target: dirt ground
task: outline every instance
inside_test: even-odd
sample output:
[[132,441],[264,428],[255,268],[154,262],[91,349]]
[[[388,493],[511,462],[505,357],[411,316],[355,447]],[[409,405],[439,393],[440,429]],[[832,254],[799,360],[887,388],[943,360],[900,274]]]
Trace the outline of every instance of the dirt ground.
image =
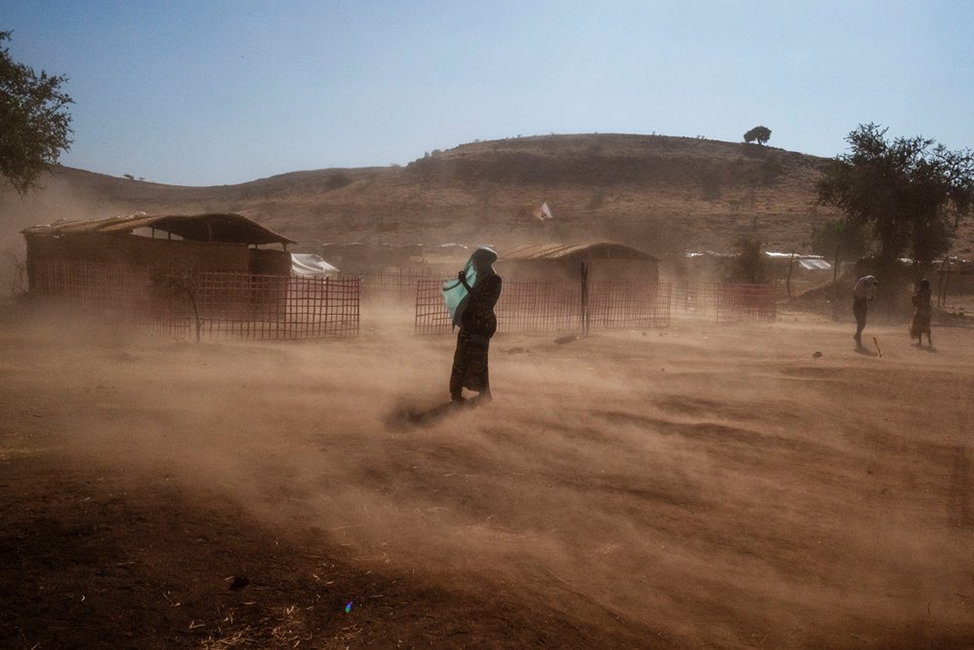
[[974,330],[937,328],[933,351],[911,347],[904,326],[871,326],[884,355],[855,353],[849,326],[787,313],[774,324],[721,326],[678,318],[669,329],[602,333],[561,346],[549,335],[497,335],[491,348],[493,403],[443,410],[453,339],[420,339],[384,325],[368,326],[355,341],[187,344],[143,335],[123,336],[8,308],[0,317],[0,613],[0,648],[56,648],[967,648],[974,647]]

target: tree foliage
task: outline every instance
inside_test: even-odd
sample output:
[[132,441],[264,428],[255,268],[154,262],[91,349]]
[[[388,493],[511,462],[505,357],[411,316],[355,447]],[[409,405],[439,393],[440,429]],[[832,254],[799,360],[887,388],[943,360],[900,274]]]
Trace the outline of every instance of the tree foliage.
[[812,228],[810,243],[812,252],[825,257],[833,258],[837,261],[858,257],[865,253],[867,248],[866,236],[861,227],[844,218],[834,218],[826,221],[819,226]]
[[731,281],[752,284],[763,284],[766,279],[765,260],[761,250],[763,245],[760,239],[745,236],[738,239],[736,243],[737,255],[733,263]]
[[820,204],[838,207],[852,226],[870,228],[879,245],[878,260],[887,264],[908,252],[921,264],[926,264],[948,251],[959,220],[970,214],[974,205],[974,154],[969,150],[954,152],[930,139],[921,137],[886,139],[886,129],[872,123],[860,126],[846,137],[852,151],[832,160],[816,186]]
[[770,139],[771,134],[771,130],[764,126],[756,126],[745,133],[743,137],[746,143],[757,142],[763,145]]
[[70,116],[66,107],[73,101],[61,88],[68,78],[58,75],[51,76],[42,70],[38,76],[31,67],[14,62],[2,41],[10,39],[10,32],[0,32],[0,174],[8,180],[19,193],[23,194],[33,187],[41,173],[55,165],[61,152],[68,149],[71,142]]

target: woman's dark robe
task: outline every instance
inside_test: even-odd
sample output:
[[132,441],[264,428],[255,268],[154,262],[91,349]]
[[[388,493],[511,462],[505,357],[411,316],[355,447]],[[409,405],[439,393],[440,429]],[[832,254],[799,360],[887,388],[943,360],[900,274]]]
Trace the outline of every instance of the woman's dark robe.
[[464,388],[480,393],[489,391],[488,362],[488,352],[490,339],[496,331],[497,323],[494,307],[501,293],[502,283],[501,277],[495,273],[479,279],[469,293],[469,300],[462,314],[450,382],[450,392],[452,397],[460,397]]

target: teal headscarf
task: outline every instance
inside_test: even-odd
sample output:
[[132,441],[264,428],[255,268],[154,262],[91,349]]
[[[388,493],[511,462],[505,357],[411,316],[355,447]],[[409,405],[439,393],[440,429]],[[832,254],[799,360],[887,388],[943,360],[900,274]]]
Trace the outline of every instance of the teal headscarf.
[[[478,281],[495,273],[492,265],[498,256],[493,250],[487,247],[479,247],[471,256],[466,263],[463,270],[467,284],[472,289],[477,285]],[[444,300],[451,316],[452,325],[459,327],[462,315],[469,300],[469,293],[466,287],[457,279],[452,279],[444,282],[442,290]]]

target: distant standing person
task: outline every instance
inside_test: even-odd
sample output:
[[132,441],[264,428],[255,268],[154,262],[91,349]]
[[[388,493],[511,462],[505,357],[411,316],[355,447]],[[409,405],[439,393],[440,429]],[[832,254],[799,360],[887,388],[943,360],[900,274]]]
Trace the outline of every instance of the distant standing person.
[[917,338],[917,345],[922,347],[922,334],[926,333],[928,340],[928,344],[932,349],[931,328],[931,317],[932,313],[931,300],[931,291],[929,281],[924,278],[912,297],[912,303],[914,307],[914,312],[910,330],[911,338]]
[[861,334],[866,325],[868,306],[868,302],[872,300],[874,296],[875,287],[879,284],[876,278],[871,275],[866,275],[858,280],[853,289],[853,312],[856,318],[857,328],[854,336],[857,346],[862,349]]
[[491,399],[488,368],[488,355],[490,338],[496,333],[497,321],[494,308],[502,290],[502,280],[492,267],[498,256],[492,249],[481,247],[473,253],[464,269],[458,273],[458,281],[469,293],[457,309],[453,322],[460,325],[449,387],[452,401],[456,403],[464,403],[463,388],[479,393],[476,399]]

